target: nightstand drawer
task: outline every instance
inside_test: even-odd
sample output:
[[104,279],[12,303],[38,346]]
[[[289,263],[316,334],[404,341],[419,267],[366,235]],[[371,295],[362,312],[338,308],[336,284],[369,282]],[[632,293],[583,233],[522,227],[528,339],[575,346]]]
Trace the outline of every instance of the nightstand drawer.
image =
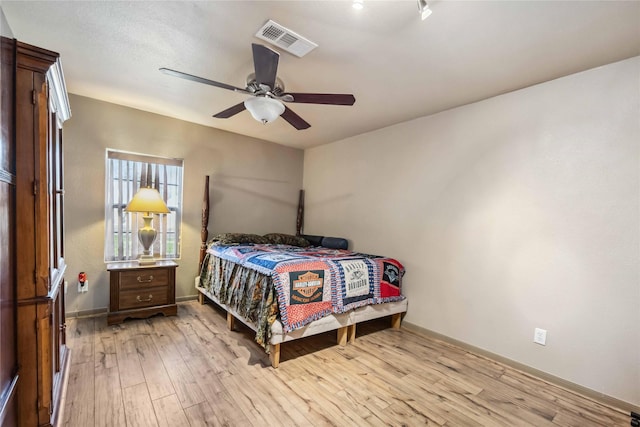
[[146,270],[122,271],[119,274],[120,290],[124,291],[127,290],[139,290],[146,289],[150,287],[167,286],[169,283],[169,271],[166,269],[148,269]]
[[165,305],[169,303],[169,289],[166,285],[159,287],[145,287],[142,289],[121,291],[119,295],[119,309],[123,310],[147,307],[159,305]]

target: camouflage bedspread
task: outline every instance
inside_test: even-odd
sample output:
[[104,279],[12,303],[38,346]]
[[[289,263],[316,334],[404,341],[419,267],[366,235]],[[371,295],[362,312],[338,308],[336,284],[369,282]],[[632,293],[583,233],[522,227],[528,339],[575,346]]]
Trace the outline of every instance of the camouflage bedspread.
[[278,307],[275,301],[273,281],[270,276],[243,267],[231,261],[222,259],[207,253],[204,260],[200,276],[200,285],[218,298],[220,302],[232,308],[246,319],[252,322],[258,328],[255,341],[267,350],[271,334],[271,326],[278,316]]
[[402,300],[401,281],[404,271],[403,265],[394,259],[342,250],[313,247],[304,248],[284,245],[210,245],[201,273],[200,284],[222,302],[256,325],[258,329],[256,341],[263,346],[269,344],[271,325],[279,317],[285,333],[300,328],[313,321],[334,313],[342,313],[361,306]]

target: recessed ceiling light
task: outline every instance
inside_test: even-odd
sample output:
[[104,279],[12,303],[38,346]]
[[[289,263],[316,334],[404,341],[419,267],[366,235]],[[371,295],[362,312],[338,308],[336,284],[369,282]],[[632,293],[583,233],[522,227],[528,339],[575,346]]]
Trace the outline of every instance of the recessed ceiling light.
[[432,14],[432,10],[430,9],[428,4],[426,0],[417,0],[418,8],[418,10],[421,15],[421,19],[424,20]]
[[352,4],[352,7],[357,10],[359,10],[363,9],[363,0],[354,0]]

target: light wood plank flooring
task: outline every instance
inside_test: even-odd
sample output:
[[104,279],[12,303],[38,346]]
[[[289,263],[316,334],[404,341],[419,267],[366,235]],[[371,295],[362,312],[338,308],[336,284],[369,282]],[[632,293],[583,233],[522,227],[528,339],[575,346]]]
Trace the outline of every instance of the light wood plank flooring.
[[125,321],[122,325],[107,326],[105,317],[68,319],[67,336],[71,354],[69,378],[61,422],[65,426],[344,426],[422,425],[475,426],[629,426],[629,416],[495,362],[469,353],[456,347],[403,330],[388,329],[388,319],[358,325],[358,337],[354,343],[342,347],[335,345],[335,332],[283,344],[279,369],[271,369],[268,357],[253,341],[253,333],[238,322],[235,332],[227,331],[225,314],[211,305],[200,305],[194,301],[179,304],[178,316]]

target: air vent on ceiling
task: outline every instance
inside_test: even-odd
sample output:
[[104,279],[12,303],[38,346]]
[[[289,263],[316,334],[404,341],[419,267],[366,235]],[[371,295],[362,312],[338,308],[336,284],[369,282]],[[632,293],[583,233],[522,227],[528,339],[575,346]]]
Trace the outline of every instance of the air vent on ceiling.
[[318,46],[318,45],[273,21],[269,20],[264,26],[259,29],[255,36],[272,44],[290,53],[299,57],[302,57]]

